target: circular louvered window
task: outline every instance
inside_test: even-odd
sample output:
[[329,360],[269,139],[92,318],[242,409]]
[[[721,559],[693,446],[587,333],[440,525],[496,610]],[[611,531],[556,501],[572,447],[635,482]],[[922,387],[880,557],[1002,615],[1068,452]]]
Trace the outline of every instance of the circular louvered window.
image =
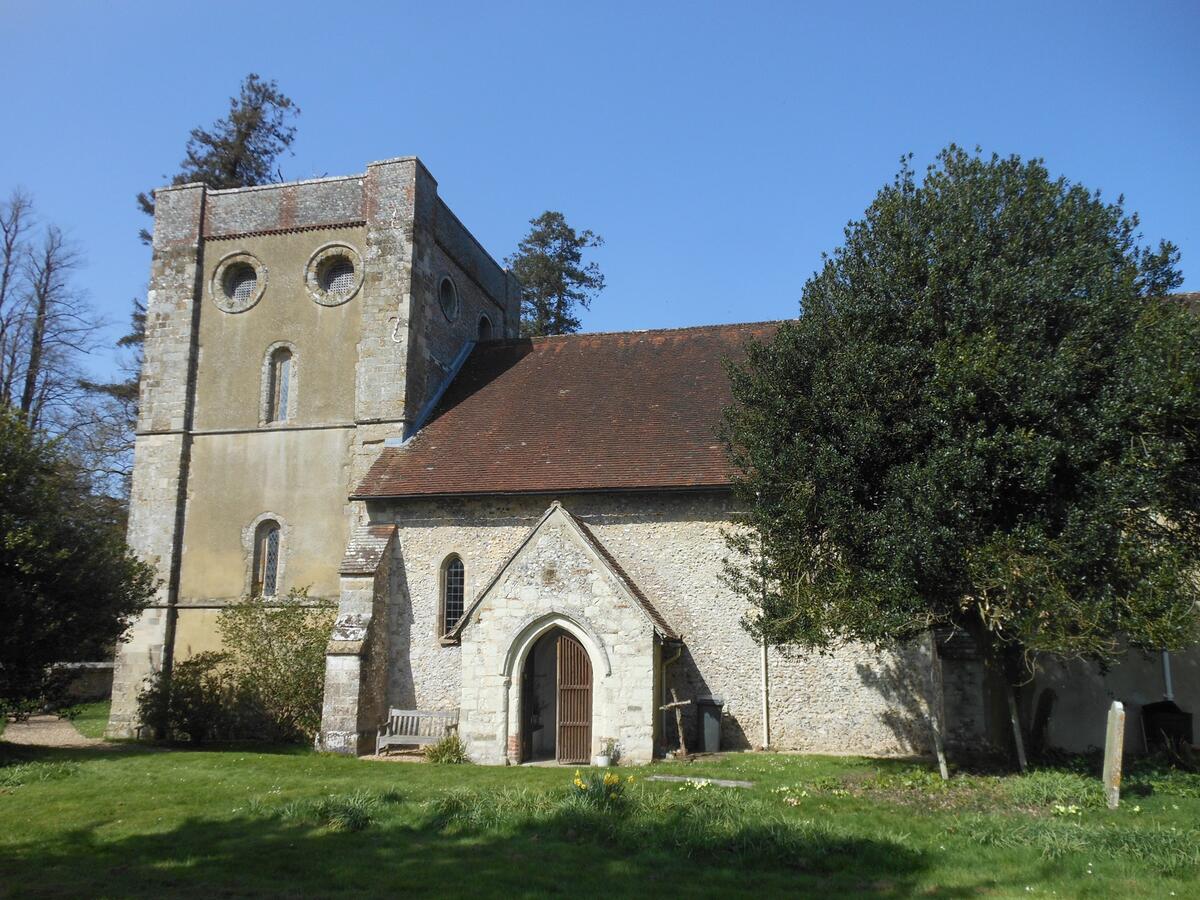
[[237,304],[244,304],[248,302],[255,292],[257,285],[257,274],[253,267],[247,263],[238,263],[229,267],[225,277],[225,293],[227,298]]
[[323,289],[330,294],[348,294],[353,291],[356,285],[355,270],[354,264],[346,257],[331,259],[325,267],[321,281]]
[[239,313],[250,309],[262,298],[267,282],[267,270],[257,258],[247,252],[234,252],[219,260],[213,272],[210,287],[211,298],[221,310],[228,313]]
[[442,310],[448,319],[453,320],[457,318],[459,313],[459,297],[454,283],[448,276],[444,276],[440,282],[438,292],[438,299]]
[[335,243],[325,245],[317,250],[309,260],[306,278],[306,283],[311,297],[318,303],[325,306],[337,306],[351,299],[362,287],[363,277],[361,258],[355,249],[345,244]]

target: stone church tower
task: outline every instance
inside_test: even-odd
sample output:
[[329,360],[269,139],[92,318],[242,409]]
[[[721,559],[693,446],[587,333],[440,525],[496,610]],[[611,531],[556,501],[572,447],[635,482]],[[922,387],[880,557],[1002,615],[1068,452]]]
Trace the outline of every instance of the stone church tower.
[[310,597],[338,598],[338,566],[358,512],[347,498],[384,445],[412,432],[478,339],[518,336],[519,285],[477,242],[439,197],[436,181],[416,157],[371,163],[364,174],[231,190],[209,190],[197,183],[158,190],[128,539],[135,553],[158,566],[159,593],[118,649],[109,735],[129,736],[136,727],[136,698],[148,676],[177,659],[217,647],[216,618],[223,605],[253,591],[284,596],[291,587],[309,587]]

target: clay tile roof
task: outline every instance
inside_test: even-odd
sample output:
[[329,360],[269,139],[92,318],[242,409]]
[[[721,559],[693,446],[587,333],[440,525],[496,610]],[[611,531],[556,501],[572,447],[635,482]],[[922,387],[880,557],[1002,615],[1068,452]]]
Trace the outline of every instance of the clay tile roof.
[[489,342],[475,347],[427,424],[406,445],[385,448],[353,495],[357,498],[719,487],[729,485],[731,470],[715,430],[731,397],[723,359],[741,357],[747,340],[770,338],[778,323],[754,323],[668,330],[577,335]]
[[338,572],[342,575],[374,575],[390,541],[397,528],[394,524],[359,525],[353,530],[348,543]]

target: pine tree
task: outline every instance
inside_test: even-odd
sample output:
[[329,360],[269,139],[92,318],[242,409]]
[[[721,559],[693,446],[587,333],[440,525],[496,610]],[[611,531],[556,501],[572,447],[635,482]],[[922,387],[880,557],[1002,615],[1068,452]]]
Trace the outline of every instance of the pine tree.
[[566,221],[561,212],[547,211],[530,221],[531,230],[518,246],[517,251],[506,259],[506,263],[523,285],[521,320],[522,335],[541,336],[573,333],[578,331],[581,323],[576,313],[577,306],[588,310],[591,302],[605,286],[605,281],[595,260],[584,264],[582,258],[585,249],[603,246],[603,239],[588,229],[578,234]]
[[[162,180],[173,185],[198,182],[215,189],[253,186],[279,179],[278,161],[295,140],[296,130],[293,120],[301,111],[273,80],[265,81],[253,72],[244,79],[238,95],[230,98],[229,112],[208,128],[192,129],[178,174]],[[135,297],[131,317],[131,330],[117,341],[117,347],[129,352],[123,367],[124,378],[109,382],[84,382],[83,386],[100,400],[91,454],[108,475],[120,478],[127,489],[137,412],[146,312],[144,304]],[[154,216],[153,196],[144,192],[137,195],[137,204],[144,213]],[[153,236],[144,228],[138,233],[143,243],[150,244]]]
[[[264,81],[254,72],[244,78],[238,97],[231,97],[229,113],[214,123],[210,129],[196,128],[191,131],[180,170],[168,183],[175,185],[198,182],[214,189],[245,187],[281,180],[277,166],[279,157],[288,151],[295,138],[296,130],[293,120],[301,111],[291,99],[281,92],[274,80]],[[140,209],[150,216],[154,216],[154,202],[150,194],[138,193],[137,202]],[[145,228],[139,233],[143,242],[149,244],[152,236]]]

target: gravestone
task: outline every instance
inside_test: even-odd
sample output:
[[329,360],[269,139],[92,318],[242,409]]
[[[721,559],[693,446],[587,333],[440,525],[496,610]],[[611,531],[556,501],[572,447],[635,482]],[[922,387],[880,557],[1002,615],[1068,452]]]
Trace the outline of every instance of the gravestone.
[[1114,701],[1108,713],[1104,755],[1103,778],[1105,794],[1108,808],[1117,809],[1119,802],[1122,771],[1125,719],[1125,711],[1121,702]]

